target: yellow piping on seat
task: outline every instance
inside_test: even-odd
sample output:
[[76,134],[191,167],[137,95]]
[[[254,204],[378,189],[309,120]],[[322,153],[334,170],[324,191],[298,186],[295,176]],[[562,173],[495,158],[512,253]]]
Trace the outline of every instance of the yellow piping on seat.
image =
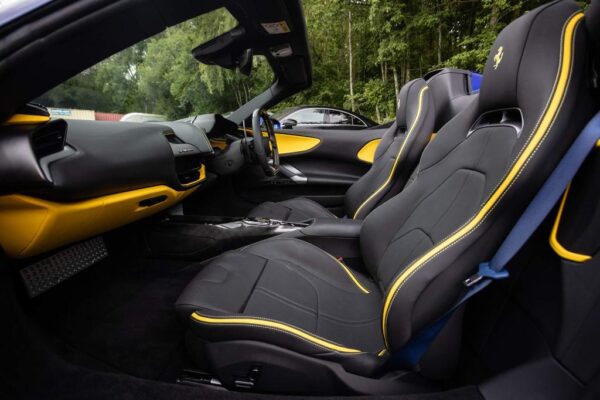
[[256,326],[279,330],[288,333],[329,350],[333,350],[342,353],[358,354],[363,352],[359,350],[342,346],[311,334],[305,331],[281,322],[258,318],[238,317],[209,317],[201,315],[197,311],[192,314],[192,319],[206,324],[229,325],[247,325]]
[[566,203],[571,184],[569,184],[565,190],[560,204],[552,230],[550,236],[549,241],[551,248],[555,251],[557,255],[566,260],[581,263],[590,260],[591,256],[583,254],[572,252],[563,247],[559,242],[557,236],[560,223]]
[[528,142],[500,184],[476,214],[461,227],[422,256],[414,261],[398,275],[392,284],[386,296],[382,314],[382,330],[386,347],[389,349],[389,342],[387,334],[387,323],[391,306],[398,292],[413,274],[429,261],[468,235],[482,223],[517,178],[552,126],[562,103],[563,97],[566,92],[570,76],[572,61],[572,51],[575,29],[583,17],[583,12],[578,12],[569,18],[563,32],[562,53],[558,72],[550,100],[544,112]]
[[347,266],[342,262],[330,254],[327,255],[337,262],[344,270],[353,282],[363,293],[368,294],[370,293],[365,287],[361,285],[361,284]]
[[353,217],[353,219],[357,219],[361,211],[364,207],[367,204],[378,194],[390,183],[392,179],[406,144],[413,132],[416,125],[419,120],[422,109],[424,93],[428,90],[428,86],[424,86],[419,93],[419,101],[418,105],[417,114],[400,148],[389,175],[384,183],[363,202],[358,208]]

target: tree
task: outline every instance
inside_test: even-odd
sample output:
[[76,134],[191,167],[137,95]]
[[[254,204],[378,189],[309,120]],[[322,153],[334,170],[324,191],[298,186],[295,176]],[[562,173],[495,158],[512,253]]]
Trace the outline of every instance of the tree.
[[[500,30],[519,15],[541,4],[540,0],[303,0],[313,67],[313,86],[276,106],[276,108],[305,104],[337,106],[354,109],[378,121],[385,121],[394,118],[399,88],[409,80],[441,67],[456,67],[482,72],[490,48]],[[146,112],[162,114],[175,119],[199,113],[232,111],[269,87],[273,81],[273,75],[265,58],[256,57],[254,70],[251,78],[219,67],[200,64],[191,56],[191,50],[200,44],[234,27],[237,22],[224,8],[182,23],[107,59],[47,93],[37,100],[51,106],[82,108],[113,112]]]

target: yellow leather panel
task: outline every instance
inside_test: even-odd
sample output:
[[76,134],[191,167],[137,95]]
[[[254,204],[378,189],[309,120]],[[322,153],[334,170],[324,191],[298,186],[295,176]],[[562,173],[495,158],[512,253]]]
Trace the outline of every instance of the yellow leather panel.
[[556,253],[560,257],[565,260],[581,263],[590,260],[592,257],[588,255],[572,252],[563,247],[558,240],[558,231],[560,223],[566,203],[571,184],[569,184],[565,191],[560,204],[553,227],[550,235],[549,242],[551,247]]
[[[72,203],[60,203],[36,198],[24,195],[12,195],[0,196],[0,244],[9,257],[18,258],[30,257],[113,229],[151,215],[165,209],[182,200],[194,191],[195,187],[182,192],[160,185]],[[154,198],[165,195],[165,201],[148,206],[140,206],[140,201]]]
[[301,153],[309,151],[315,148],[320,144],[321,140],[317,138],[297,135],[280,133],[276,133],[276,139],[279,152],[280,155],[288,155],[297,153]]
[[50,121],[50,117],[46,116],[35,115],[21,114],[15,114],[2,124],[4,125],[24,125],[39,124],[44,123]]
[[378,146],[382,139],[374,139],[365,144],[357,153],[357,158],[362,161],[371,164],[374,162],[375,153]]

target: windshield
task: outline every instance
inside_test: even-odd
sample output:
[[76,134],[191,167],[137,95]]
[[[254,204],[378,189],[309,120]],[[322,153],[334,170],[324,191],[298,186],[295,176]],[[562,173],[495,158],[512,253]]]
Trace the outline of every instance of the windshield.
[[0,26],[4,25],[46,4],[51,2],[53,0],[0,0]]
[[251,77],[216,66],[209,66],[196,62],[190,51],[198,45],[234,28],[238,23],[224,7],[174,26],[155,36],[134,45],[93,66],[34,100],[48,108],[53,118],[141,122],[184,119],[194,115],[209,113],[226,113],[236,109],[270,86],[273,81],[273,73],[265,57],[254,57],[254,68]]

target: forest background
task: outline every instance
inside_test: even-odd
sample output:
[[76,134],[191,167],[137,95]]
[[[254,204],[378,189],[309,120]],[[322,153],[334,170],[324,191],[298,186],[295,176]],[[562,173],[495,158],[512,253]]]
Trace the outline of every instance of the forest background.
[[[545,1],[537,0],[303,0],[313,67],[313,84],[311,88],[288,99],[275,108],[296,105],[322,105],[342,107],[361,113],[380,123],[394,118],[397,91],[404,83],[437,68],[454,67],[481,72],[490,47],[499,31],[511,21]],[[226,10],[221,9],[182,23],[114,55],[41,96],[37,101],[47,106],[86,109],[117,113],[141,112],[161,114],[172,120],[205,113],[224,113],[234,110],[271,85],[273,76],[265,58],[255,57],[254,70],[250,77],[218,67],[199,64],[191,55],[192,48],[236,26],[236,22]]]

